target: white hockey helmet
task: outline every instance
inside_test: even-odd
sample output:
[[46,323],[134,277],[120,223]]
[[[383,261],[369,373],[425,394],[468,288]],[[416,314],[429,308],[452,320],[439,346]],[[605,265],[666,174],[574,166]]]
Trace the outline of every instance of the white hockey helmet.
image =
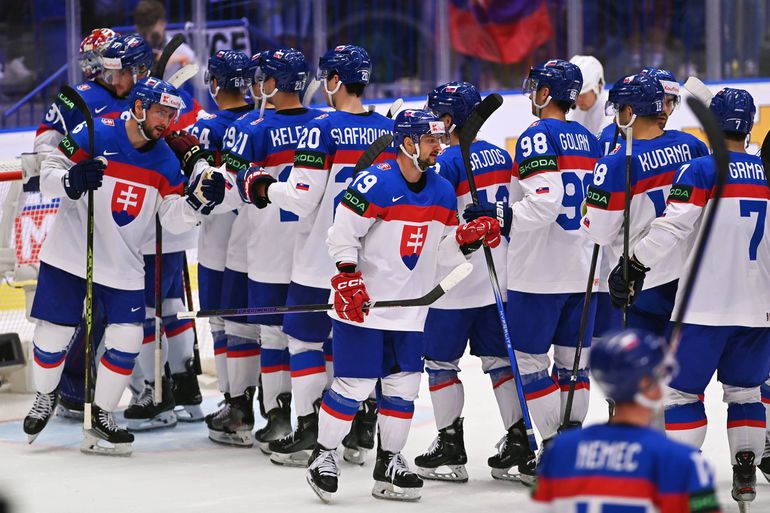
[[583,83],[580,95],[589,91],[593,91],[599,96],[601,89],[605,83],[603,67],[599,60],[592,56],[588,55],[575,55],[570,59],[570,63],[577,65],[580,69],[583,76]]

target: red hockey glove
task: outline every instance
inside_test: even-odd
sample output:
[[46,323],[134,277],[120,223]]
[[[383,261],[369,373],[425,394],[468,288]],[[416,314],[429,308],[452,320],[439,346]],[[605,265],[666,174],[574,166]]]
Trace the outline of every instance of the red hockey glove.
[[501,240],[500,225],[497,220],[487,216],[483,216],[473,220],[466,224],[459,226],[456,232],[456,240],[460,246],[468,246],[481,241],[490,248],[494,248],[498,246]]
[[341,272],[331,278],[331,282],[332,286],[335,291],[334,298],[334,305],[336,313],[343,319],[362,323],[367,312],[363,310],[364,304],[370,300],[362,278],[361,271],[357,272]]

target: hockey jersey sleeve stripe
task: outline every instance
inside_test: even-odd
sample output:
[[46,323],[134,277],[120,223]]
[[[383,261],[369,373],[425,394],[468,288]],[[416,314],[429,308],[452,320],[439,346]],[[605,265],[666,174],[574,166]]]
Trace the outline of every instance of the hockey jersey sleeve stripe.
[[598,159],[594,157],[581,156],[577,155],[562,155],[557,158],[558,168],[563,171],[568,170],[587,170],[592,171],[597,163]]
[[639,194],[655,188],[669,185],[673,183],[675,174],[676,171],[673,170],[654,175],[648,178],[642,179],[632,186],[632,194]]
[[[482,188],[497,185],[508,185],[511,178],[512,170],[508,169],[501,170],[496,170],[474,176],[475,181],[477,188],[481,189]],[[468,193],[470,190],[467,178],[463,178],[458,185],[455,192],[458,197]]]
[[616,497],[620,499],[645,499],[656,497],[661,512],[684,512],[689,510],[689,498],[687,493],[660,493],[653,482],[642,478],[616,477],[604,474],[602,475],[587,475],[559,478],[552,478],[544,476],[539,477],[536,491],[532,498],[536,500],[546,500],[550,499],[599,496],[604,497]]
[[40,124],[37,129],[36,132],[35,136],[37,137],[41,134],[51,130],[55,130],[55,128],[48,126],[44,124]]
[[671,188],[667,200],[667,204],[676,203],[690,203],[700,207],[705,206],[712,193],[712,189],[706,189],[688,185],[680,184],[674,184]]

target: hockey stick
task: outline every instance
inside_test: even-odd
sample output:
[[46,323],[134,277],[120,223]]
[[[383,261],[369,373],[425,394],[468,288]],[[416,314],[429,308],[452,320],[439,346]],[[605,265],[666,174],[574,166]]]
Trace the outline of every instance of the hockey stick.
[[402,107],[405,101],[401,98],[397,98],[390,106],[386,115],[387,118],[394,118],[395,116]]
[[380,154],[388,147],[392,145],[394,137],[391,133],[386,133],[374,141],[365,151],[361,156],[355,166],[352,173],[352,177],[355,178],[359,171],[371,166]]
[[162,290],[162,259],[163,255],[162,248],[162,228],[159,215],[156,213],[155,218],[155,323],[155,339],[156,343],[154,353],[154,377],[155,385],[153,399],[155,405],[162,403],[162,370],[161,366],[162,344],[162,329],[163,325],[162,310],[162,303],[163,299]]
[[[86,324],[84,393],[84,430],[91,430],[91,415],[93,399],[91,392],[91,362],[92,358],[91,351],[93,332],[93,273],[94,269],[93,256],[94,240],[93,242],[95,220],[94,215],[94,194],[90,188],[87,193],[87,215],[86,266],[86,287],[85,310]],[[85,120],[88,136],[89,156],[95,158],[94,122],[92,112],[81,96],[71,86],[63,85],[60,93],[71,100]]]
[[[292,313],[307,313],[334,310],[334,304],[311,304],[309,305],[294,305],[244,308],[236,309],[207,310],[184,312],[177,314],[177,318],[184,319],[204,318],[217,316],[226,317],[253,316]],[[392,307],[407,307],[428,306],[432,304],[469,275],[473,268],[472,264],[466,262],[455,267],[439,284],[426,294],[420,298],[377,301],[370,301],[365,305],[364,309]]]
[[[633,130],[631,126],[626,127],[626,162],[625,193],[623,219],[623,263],[622,270],[624,282],[628,283],[629,250],[630,230],[630,215],[631,193],[631,166],[633,138]],[[622,328],[625,329],[628,323],[628,301],[623,305],[622,312]]]
[[165,70],[169,60],[172,55],[185,40],[181,34],[176,34],[166,45],[152,70],[150,74],[151,76],[162,80],[165,73]]
[[[194,308],[190,277],[186,252],[185,250],[183,253],[183,277],[188,312]],[[194,321],[192,325],[193,335],[193,369],[196,375],[201,375],[202,373],[201,363],[199,349],[199,341],[198,337],[197,326]]]
[[[599,244],[593,244],[592,254],[583,307],[580,320],[577,345],[570,380],[564,415],[559,431],[562,432],[568,429],[581,426],[579,421],[570,421],[574,399],[581,356],[585,338],[585,331],[588,318],[593,287],[600,248]],[[615,148],[619,137],[620,129],[617,124],[611,148]],[[610,403],[609,410],[611,418],[614,410],[612,403]]]
[[707,106],[709,105],[714,95],[704,83],[699,79],[691,75],[684,84],[684,88],[688,90],[693,96],[697,98]]
[[[529,446],[532,452],[537,452],[537,444],[534,433],[532,423],[523,389],[523,384],[509,332],[499,283],[491,250],[487,245],[482,245],[500,322],[513,373]],[[501,95],[494,93],[487,96],[472,112],[462,128],[459,140],[460,148],[472,200],[474,204],[479,205],[479,199],[470,159],[470,148],[481,127],[486,121],[503,103],[503,99]]]
[[310,104],[314,95],[320,87],[322,83],[320,80],[313,78],[308,84],[303,92],[301,102],[303,106],[308,107]]
[[184,66],[178,70],[168,79],[168,83],[177,88],[181,87],[183,85],[197,74],[199,70],[199,65],[196,63],[191,63]]
[[700,266],[712,229],[727,178],[730,159],[726,146],[724,135],[716,119],[703,102],[694,97],[687,99],[687,103],[702,126],[708,139],[716,166],[716,176],[714,188],[710,199],[711,207],[705,214],[701,226],[700,233],[693,251],[693,257],[691,266],[682,285],[683,292],[677,305],[677,309],[669,345],[669,355],[675,356],[680,341],[683,322],[698,274]]

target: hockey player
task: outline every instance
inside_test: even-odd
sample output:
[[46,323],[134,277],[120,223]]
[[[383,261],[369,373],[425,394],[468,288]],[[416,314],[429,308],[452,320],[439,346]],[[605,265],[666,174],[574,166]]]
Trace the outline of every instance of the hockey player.
[[[368,111],[362,104],[362,96],[371,74],[371,61],[365,49],[352,45],[341,45],[331,49],[319,59],[319,80],[323,80],[329,103],[336,110],[310,121],[302,132],[295,154],[294,166],[286,182],[278,182],[269,174],[252,177],[251,200],[258,208],[271,204],[300,216],[297,238],[305,243],[295,245],[287,304],[324,303],[330,298],[329,279],[335,274],[333,261],[323,257],[327,233],[333,222],[334,209],[341,200],[355,164],[371,143],[381,136],[392,131],[392,121],[377,113]],[[293,397],[298,418],[296,430],[284,438],[270,443],[271,461],[280,464],[305,466],[316,441],[320,400],[327,383],[324,344],[331,331],[331,321],[325,313],[312,314],[289,314],[284,316],[283,330],[288,336]],[[370,449],[374,446],[373,431],[365,426],[373,424],[368,418],[356,443],[362,449]],[[380,155],[380,161],[393,155],[391,148]],[[364,412],[373,417],[373,407]]]
[[143,302],[143,265],[140,249],[158,214],[168,229],[178,232],[191,228],[224,197],[224,180],[220,177],[196,180],[183,198],[184,179],[175,156],[165,143],[159,140],[177,113],[181,101],[173,85],[149,77],[140,81],[129,96],[133,117],[129,121],[102,119],[95,125],[94,146],[100,159],[87,153],[88,137],[83,124],[71,132],[59,145],[59,153],[52,153],[44,162],[40,189],[45,195],[62,198],[62,206],[41,250],[41,270],[31,315],[39,321],[34,338],[34,376],[38,391],[32,409],[23,424],[31,442],[46,425],[55,407],[56,392],[68,343],[81,316],[85,285],[85,246],[83,225],[87,207],[84,196],[87,190],[94,190],[94,296],[101,299],[108,322],[105,335],[106,350],[100,362],[92,414],[92,429],[85,433],[81,451],[108,454],[130,454],[133,435],[116,425],[113,413],[128,381],[142,340]]
[[438,262],[462,263],[469,245],[482,241],[493,248],[500,243],[500,228],[495,219],[484,217],[457,228],[455,192],[449,183],[430,169],[435,163],[445,131],[444,124],[430,111],[406,110],[397,115],[394,125],[394,141],[400,151],[396,158],[370,167],[360,173],[345,193],[328,234],[329,252],[339,272],[331,278],[335,311],[329,314],[333,319],[333,356],[335,377],[331,388],[324,396],[319,419],[319,435],[307,473],[308,482],[322,500],[327,501],[338,488],[337,449],[361,403],[368,397],[380,378],[381,390],[378,418],[379,435],[372,493],[377,498],[414,501],[419,499],[422,480],[410,470],[401,452],[406,443],[422,371],[422,331],[427,313],[427,308],[365,310],[365,303],[371,298],[389,297],[398,298],[418,297],[433,288]]
[[[565,117],[583,86],[579,67],[562,60],[552,60],[531,69],[523,91],[531,96],[532,113],[539,118],[522,134],[517,143],[509,207],[501,202],[467,206],[464,214],[466,221],[482,215],[498,215],[505,235],[510,230],[507,267],[507,320],[530,412],[545,444],[554,436],[562,421],[575,356],[592,246],[580,233],[580,208],[584,195],[584,185],[590,181],[591,171],[600,154],[596,137],[578,123],[565,121]],[[533,460],[525,434],[518,424],[506,441],[508,445],[505,461],[518,468],[524,480],[531,481],[535,470],[524,463]],[[585,338],[572,410],[569,422],[581,423],[587,413],[589,390],[587,361],[590,336]],[[593,300],[585,332],[591,334],[595,304]],[[554,346],[554,368],[551,374],[548,352]]]
[[[662,214],[675,172],[681,165],[694,158],[709,154],[706,146],[692,135],[674,130],[662,131],[658,117],[664,112],[665,91],[660,81],[649,74],[639,74],[620,79],[610,92],[609,106],[616,111],[616,121],[622,130],[632,126],[634,136],[630,187],[632,192],[630,203],[630,247],[634,246],[646,232],[651,222]],[[588,188],[587,211],[582,223],[584,232],[597,244],[606,246],[611,265],[621,259],[623,244],[623,219],[626,172],[625,152],[616,151],[598,161],[594,171],[593,182]],[[685,246],[679,245],[668,255],[666,266],[660,266],[650,273],[642,291],[642,282],[638,280],[628,311],[628,326],[663,334],[669,320],[677,287],[677,282],[685,254]],[[622,287],[612,281],[622,267],[622,262],[616,265],[608,282],[612,304],[620,309],[624,303]]]
[[[745,90],[726,88],[715,95],[709,106],[724,132],[730,156],[729,173],[709,243],[702,261],[685,317],[676,357],[681,370],[671,383],[666,399],[666,430],[670,437],[700,449],[705,438],[707,422],[702,396],[715,371],[724,389],[724,400],[728,405],[727,430],[733,468],[733,498],[740,502],[751,502],[756,496],[756,466],[764,451],[766,414],[761,399],[760,388],[770,371],[770,326],[766,312],[770,299],[770,244],[762,236],[770,227],[766,214],[770,196],[770,190],[759,156],[745,154],[746,141],[751,131],[756,110],[752,96]],[[672,248],[690,247],[716,182],[716,166],[712,156],[703,156],[679,167],[669,195],[665,215],[654,219],[647,234],[634,245],[630,262],[628,283],[616,269],[609,280],[638,290],[645,276],[670,265]],[[681,293],[676,299],[680,309]]]
[[721,512],[716,495],[713,472],[705,457],[696,450],[671,440],[649,427],[663,400],[663,388],[669,377],[665,353],[665,341],[655,335],[637,330],[626,330],[607,338],[599,338],[592,347],[590,361],[593,379],[607,396],[616,402],[615,414],[608,423],[570,431],[559,436],[544,455],[538,468],[537,484],[532,496],[534,503],[533,512],[550,513],[569,511],[654,511],[662,513],[717,513]]
[[573,108],[568,112],[567,119],[571,121],[577,121],[597,137],[602,133],[602,129],[612,123],[612,117],[606,116],[604,107],[607,99],[607,92],[604,87],[605,83],[603,67],[600,61],[591,55],[575,55],[569,61],[580,68],[583,79],[583,85]]
[[[242,138],[248,142],[231,151],[231,158],[248,167],[239,171],[238,188],[244,202],[251,203],[250,182],[246,175],[253,178],[264,172],[280,182],[286,182],[294,163],[295,151],[303,125],[323,113],[319,110],[303,108],[299,95],[306,83],[309,67],[302,52],[292,49],[278,49],[264,53],[259,63],[258,82],[263,99],[268,99],[275,107],[275,115],[243,127],[243,132],[236,133],[236,138]],[[268,204],[262,211],[252,207],[242,212],[249,220],[249,232],[247,253],[248,273],[248,303],[250,307],[285,304],[291,273],[291,265],[299,219],[295,214]],[[291,384],[289,370],[288,338],[281,328],[284,316],[257,316],[250,321],[259,327],[261,344],[261,368],[263,401],[267,416],[267,425],[256,431],[254,436],[262,451],[269,455],[269,444],[291,433]],[[234,417],[244,416],[243,412],[233,412]],[[249,372],[248,367],[240,372]]]
[[[465,482],[469,478],[465,469],[467,458],[464,447],[462,410],[464,403],[464,387],[458,376],[460,359],[470,341],[471,353],[480,357],[483,371],[490,377],[506,431],[512,434],[522,431],[513,423],[521,416],[511,367],[482,252],[478,252],[469,259],[474,266],[473,274],[430,307],[424,329],[425,361],[438,436],[426,453],[414,459],[418,474],[425,478]],[[466,120],[481,98],[475,87],[467,82],[451,82],[435,88],[428,96],[428,108],[442,120],[449,134],[451,146],[443,151],[437,159],[439,174],[453,186],[458,199],[458,211],[471,202],[466,174],[459,146],[459,138]],[[513,164],[510,155],[504,150],[487,142],[477,140],[471,144],[471,161],[480,199],[507,202]],[[507,471],[511,466],[507,461],[516,446],[507,444],[507,434],[498,445],[502,450],[488,460],[494,477],[502,477],[498,470]],[[493,252],[498,279],[506,284],[505,261],[507,241],[503,240]],[[439,279],[451,271],[451,266],[439,260],[437,275]],[[442,472],[443,467],[448,467],[450,472]]]

